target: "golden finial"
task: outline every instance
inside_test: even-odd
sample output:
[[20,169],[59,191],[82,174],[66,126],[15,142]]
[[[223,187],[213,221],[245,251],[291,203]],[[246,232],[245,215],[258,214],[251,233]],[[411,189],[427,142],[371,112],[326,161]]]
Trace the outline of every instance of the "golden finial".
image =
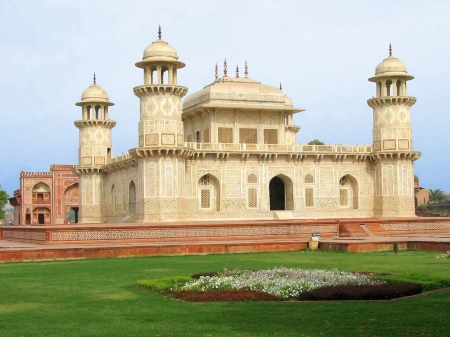
[[282,90],[282,84],[280,83],[279,89]]
[[217,81],[218,77],[218,66],[216,62],[215,69],[215,78]]
[[392,56],[392,47],[390,42],[389,47],[389,56]]
[[93,80],[93,85],[96,85],[96,76],[94,71]]
[[239,78],[239,69],[237,64],[236,69],[236,78]]
[[161,40],[162,34],[161,30],[161,26],[159,24],[158,35],[158,39]]
[[227,63],[225,58],[224,63],[224,77],[227,77]]
[[244,73],[246,78],[248,77],[248,69],[247,62],[245,59],[245,64],[244,71],[245,69]]

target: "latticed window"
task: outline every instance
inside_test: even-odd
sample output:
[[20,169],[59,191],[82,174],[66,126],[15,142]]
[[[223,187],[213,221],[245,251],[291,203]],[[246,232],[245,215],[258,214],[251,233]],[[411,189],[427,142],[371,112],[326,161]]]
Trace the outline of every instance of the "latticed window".
[[192,142],[192,134],[188,134],[186,138],[187,143],[188,142]]
[[210,132],[209,128],[203,130],[203,142],[205,143],[209,143],[210,141]]
[[314,183],[314,179],[313,175],[309,174],[307,174],[304,179],[304,181],[306,184],[310,184]]
[[231,128],[218,127],[218,142],[221,143],[233,143],[233,129]]
[[312,188],[306,188],[305,191],[305,206],[308,207],[314,207],[314,189]]
[[277,129],[264,129],[264,143],[267,144],[278,144],[278,140]]
[[251,208],[257,208],[257,189],[255,188],[250,188],[248,191],[248,207]]
[[249,128],[240,128],[239,131],[240,143],[255,144],[257,143],[257,129]]
[[255,174],[250,174],[248,177],[248,183],[251,184],[257,183],[257,178]]
[[348,206],[349,202],[348,194],[348,190],[346,189],[341,189],[339,190],[340,202],[340,206]]
[[211,208],[211,190],[209,189],[201,189],[201,208],[207,209]]
[[200,181],[200,184],[205,186],[210,185],[210,177],[206,175],[202,177]]

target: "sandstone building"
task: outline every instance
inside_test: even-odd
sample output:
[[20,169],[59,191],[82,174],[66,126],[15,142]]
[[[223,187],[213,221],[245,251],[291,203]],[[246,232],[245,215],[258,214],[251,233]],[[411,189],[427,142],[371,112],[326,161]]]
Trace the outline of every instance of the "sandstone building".
[[[143,84],[132,89],[140,101],[140,119],[136,136],[137,147],[118,157],[113,157],[112,130],[117,123],[110,119],[114,114],[111,102],[105,90],[94,82],[83,94],[78,104],[81,118],[74,123],[79,130],[79,162],[72,170],[78,176],[79,202],[79,219],[81,223],[171,221],[213,219],[351,218],[358,217],[415,217],[413,162],[420,157],[420,152],[413,151],[410,109],[417,99],[407,95],[407,81],[414,79],[407,71],[405,64],[390,53],[376,68],[375,75],[368,80],[374,83],[375,98],[368,99],[368,104],[373,110],[373,144],[364,146],[324,145],[296,144],[296,134],[301,127],[293,125],[293,115],[305,110],[295,107],[290,99],[279,89],[256,81],[249,77],[246,65],[243,74],[229,72],[225,62],[223,76],[219,77],[217,66],[214,82],[181,100],[187,93],[187,87],[178,85],[177,72],[186,65],[179,60],[176,50],[163,40],[159,38],[144,50],[143,59],[135,64],[143,71]],[[24,204],[21,216],[23,220],[26,216]]]

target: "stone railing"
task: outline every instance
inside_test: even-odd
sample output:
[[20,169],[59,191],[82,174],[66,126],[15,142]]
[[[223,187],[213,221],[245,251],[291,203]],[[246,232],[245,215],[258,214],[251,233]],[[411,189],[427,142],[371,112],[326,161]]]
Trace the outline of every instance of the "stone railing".
[[108,160],[108,164],[110,164],[120,162],[131,158],[129,152],[128,152],[119,156],[112,158]]
[[235,151],[237,152],[246,151],[269,152],[308,152],[331,153],[372,153],[372,145],[307,145],[297,144],[293,145],[277,144],[256,144],[234,143],[202,143],[190,142],[185,144],[185,147],[197,150],[208,151],[226,151],[231,152]]
[[441,206],[450,206],[450,200],[440,200],[438,201],[430,201],[429,200],[428,205]]

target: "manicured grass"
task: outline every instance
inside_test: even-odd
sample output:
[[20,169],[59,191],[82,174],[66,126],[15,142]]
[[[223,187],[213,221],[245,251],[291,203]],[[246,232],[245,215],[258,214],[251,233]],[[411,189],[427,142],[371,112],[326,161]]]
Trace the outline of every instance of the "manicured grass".
[[450,278],[450,260],[436,258],[437,253],[400,251],[396,257],[392,252],[368,253],[304,252],[300,252],[158,257],[7,264],[0,265],[0,336],[175,336],[415,336],[450,336],[450,291],[441,291],[398,301],[382,302],[227,302],[196,304],[181,302],[140,289],[135,286],[137,280],[183,275],[189,276],[197,272],[220,270],[224,268],[259,269],[278,266],[325,269],[330,268],[351,271],[391,272],[426,275],[443,278]]

